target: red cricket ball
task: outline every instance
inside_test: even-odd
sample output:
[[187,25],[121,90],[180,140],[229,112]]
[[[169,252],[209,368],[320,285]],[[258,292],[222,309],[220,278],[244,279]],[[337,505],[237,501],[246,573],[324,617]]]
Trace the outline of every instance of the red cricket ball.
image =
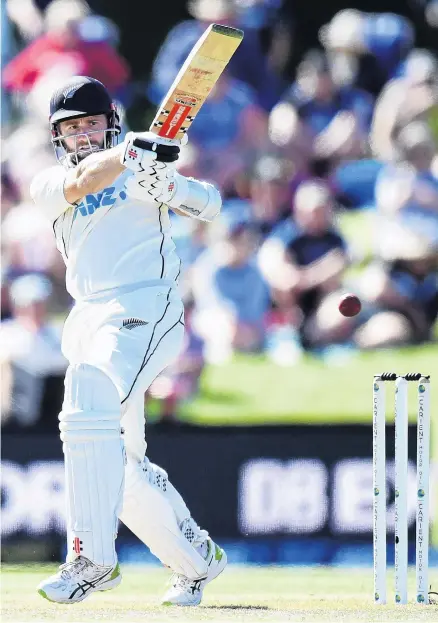
[[359,299],[356,295],[350,293],[344,295],[341,299],[339,303],[339,310],[342,315],[346,317],[352,317],[358,314],[361,310],[362,305]]

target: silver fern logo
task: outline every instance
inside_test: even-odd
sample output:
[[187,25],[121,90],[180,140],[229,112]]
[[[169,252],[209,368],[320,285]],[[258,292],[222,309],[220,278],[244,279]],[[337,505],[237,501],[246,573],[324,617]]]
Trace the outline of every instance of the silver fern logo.
[[81,84],[74,85],[69,87],[62,92],[62,94],[64,98],[64,100],[66,100],[74,94],[77,90],[83,86],[82,82]]
[[149,324],[149,323],[143,320],[135,318],[124,319],[123,321],[121,329],[124,329],[131,330],[137,327],[142,326]]

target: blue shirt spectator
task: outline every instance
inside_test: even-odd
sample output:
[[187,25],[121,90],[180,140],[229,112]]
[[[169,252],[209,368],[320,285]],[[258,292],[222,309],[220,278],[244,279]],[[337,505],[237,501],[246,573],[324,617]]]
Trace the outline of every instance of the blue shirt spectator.
[[229,304],[231,303],[236,314],[238,321],[253,325],[261,325],[269,304],[269,293],[266,285],[257,267],[253,263],[249,262],[239,266],[224,266],[218,269],[214,277],[214,284],[220,296]]
[[378,176],[385,164],[377,160],[368,159],[345,162],[337,168],[330,180],[338,201],[346,207],[358,209],[375,207],[375,187]]
[[242,82],[228,79],[225,84],[217,86],[221,89],[205,102],[190,130],[190,140],[200,145],[202,149],[214,152],[218,150],[225,149],[238,139],[242,128],[242,116],[253,106],[257,105],[256,94]]
[[194,264],[192,272],[192,288],[194,303],[193,327],[205,342],[205,354],[208,361],[223,362],[229,358],[235,350],[248,352],[261,349],[264,337],[264,322],[270,303],[269,290],[254,260],[256,237],[251,226],[246,222],[233,220],[225,223],[227,230],[218,242],[210,249],[205,251]]
[[266,112],[258,105],[254,91],[244,83],[234,80],[224,72],[197,117],[190,131],[190,142],[185,153],[190,157],[180,160],[180,170],[184,175],[202,179],[207,179],[218,185],[225,194],[228,189],[233,189],[236,177],[243,174],[253,154],[264,149],[268,140],[268,121]]
[[287,245],[287,249],[294,262],[298,266],[306,266],[315,262],[330,252],[337,249],[345,252],[345,243],[339,233],[332,229],[317,233],[310,233],[297,231],[295,235]]
[[421,204],[415,196],[411,197],[400,212],[400,220],[405,223],[408,228],[429,239],[438,249],[438,179],[430,172],[418,172],[415,179],[415,184],[428,187],[430,191],[435,193],[437,201],[436,207],[437,211],[433,211]]
[[290,106],[291,119],[295,119],[285,131],[290,133],[290,146],[300,146],[300,156],[308,160],[308,165],[317,177],[326,177],[328,173],[342,162],[357,159],[364,155],[366,142],[372,120],[374,101],[370,94],[350,86],[339,87],[334,80],[330,63],[327,57],[318,50],[311,50],[305,57],[297,70],[297,80],[284,95],[277,111],[283,106],[285,110]]
[[[368,132],[370,128],[373,112],[374,100],[367,92],[351,87],[345,87],[336,89],[332,83],[331,92],[324,98],[319,95],[316,87],[315,92],[305,92],[298,83],[294,83],[282,99],[288,100],[296,109],[300,117],[316,135],[324,130],[339,112],[346,111],[354,113],[363,131]],[[315,68],[316,76],[329,81],[328,68]]]
[[281,242],[284,247],[288,247],[286,246],[293,241],[298,231],[296,226],[291,218],[289,218],[281,222],[276,225],[271,232],[269,238],[271,240],[277,240]]
[[407,19],[400,15],[392,13],[371,13],[365,15],[363,26],[363,40],[367,51],[371,54],[376,57],[381,67],[385,67],[388,78],[392,77],[398,65],[412,47],[414,40],[414,32],[411,24]]
[[406,56],[414,43],[414,32],[411,22],[403,16],[393,13],[367,13],[353,9],[345,9],[338,12],[329,23],[320,30],[320,38],[325,48],[337,53],[346,54],[346,58],[356,58],[356,66],[354,79],[356,85],[376,95],[380,92],[386,81],[392,77],[398,65]]
[[424,244],[438,249],[438,179],[431,169],[432,161],[435,155],[435,144],[430,130],[427,125],[420,122],[412,122],[401,131],[397,140],[397,146],[401,161],[398,165],[390,164],[384,167],[378,177],[376,184],[376,202],[384,219],[389,227],[403,227],[413,234],[419,236],[424,240]]
[[261,29],[275,23],[279,18],[278,14],[281,8],[282,8],[283,0],[263,0],[250,3],[241,7],[239,13],[239,26],[244,29],[250,28],[255,29]]
[[[295,266],[302,268],[312,265],[326,257],[334,251],[339,251],[342,255],[346,255],[346,246],[344,241],[340,234],[333,229],[329,228],[318,232],[302,231],[298,232],[286,247],[289,257]],[[300,307],[305,315],[307,316],[316,310],[323,296],[324,289],[319,285],[306,289],[300,292],[297,298]]]

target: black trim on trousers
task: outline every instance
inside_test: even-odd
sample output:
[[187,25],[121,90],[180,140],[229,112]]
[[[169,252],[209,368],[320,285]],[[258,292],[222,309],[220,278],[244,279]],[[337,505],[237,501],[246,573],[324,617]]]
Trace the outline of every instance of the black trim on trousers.
[[[184,312],[182,312],[179,318],[161,337],[158,341],[153,350],[147,358],[150,347],[152,340],[152,336],[148,346],[148,349],[146,353],[139,371],[136,376],[126,397],[122,400],[121,405],[128,399],[139,376],[148,363],[158,347],[161,342],[167,334],[179,324],[183,324],[181,320],[183,316]],[[168,304],[164,313],[160,321],[164,316],[167,310]]]
[[139,370],[136,375],[129,391],[125,398],[121,401],[121,405],[128,399],[137,380],[141,372],[144,368],[146,359],[148,355],[155,333],[157,327],[163,319],[169,307],[170,303],[169,297],[171,292],[171,288],[170,287],[167,296],[167,301],[165,309],[160,319],[155,322],[150,339],[141,365]]
[[164,204],[161,204],[158,210],[159,223],[160,231],[162,238],[160,248],[160,253],[162,260],[162,266],[160,278],[163,278],[164,273],[165,261],[164,256],[162,250],[163,250],[164,240],[164,233],[162,228],[161,215],[161,209],[163,205]]
[[170,290],[169,290],[166,307],[161,317],[154,325],[152,332],[141,366],[136,375],[129,391],[125,398],[121,401],[121,405],[128,399],[137,380],[140,374],[144,367],[146,358],[147,358],[150,349],[155,333],[157,327],[163,319],[168,309],[170,304],[169,297]]

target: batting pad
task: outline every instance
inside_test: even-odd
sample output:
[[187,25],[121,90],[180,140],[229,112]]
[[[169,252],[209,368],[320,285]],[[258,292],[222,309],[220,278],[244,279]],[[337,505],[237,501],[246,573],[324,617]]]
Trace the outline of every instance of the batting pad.
[[70,365],[66,374],[63,408],[59,416],[65,461],[67,505],[68,560],[82,554],[97,564],[108,566],[116,564],[115,541],[118,515],[121,505],[124,482],[124,451],[120,428],[120,399],[114,383],[100,370],[87,364]]
[[123,509],[119,516],[122,522],[143,542],[149,547],[150,551],[175,572],[194,580],[206,577],[208,569],[206,562],[184,535],[180,528],[180,524],[190,518],[190,513],[181,496],[168,481],[166,472],[146,459],[144,464],[128,457],[125,472],[125,487],[123,499]]

